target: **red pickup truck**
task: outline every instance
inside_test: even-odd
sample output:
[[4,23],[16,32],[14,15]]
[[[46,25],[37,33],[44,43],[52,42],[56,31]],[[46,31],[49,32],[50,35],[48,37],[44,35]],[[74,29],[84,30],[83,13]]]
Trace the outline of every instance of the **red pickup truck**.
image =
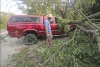
[[[8,33],[11,37],[15,37],[19,38],[24,36],[24,39],[23,40],[25,44],[31,44],[36,43],[39,36],[46,36],[44,25],[43,22],[44,24],[44,19],[45,21],[47,17],[46,16],[42,16],[28,15],[14,15],[10,17],[7,23],[7,29]],[[64,31],[59,31],[57,23],[57,20],[56,22],[57,18],[55,17],[52,18],[53,20],[51,23],[52,34],[55,35],[60,35],[65,34]],[[73,29],[75,28],[75,26],[70,24],[70,28]]]

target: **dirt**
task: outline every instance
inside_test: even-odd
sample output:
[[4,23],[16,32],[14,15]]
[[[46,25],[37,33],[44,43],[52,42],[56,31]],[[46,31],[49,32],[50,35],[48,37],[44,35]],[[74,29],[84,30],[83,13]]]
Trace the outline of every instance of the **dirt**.
[[1,32],[0,35],[0,36],[4,37],[3,40],[0,41],[0,54],[1,52],[0,58],[1,62],[0,63],[0,67],[5,67],[6,65],[9,61],[6,60],[9,59],[10,56],[14,54],[19,52],[23,47],[28,47],[28,46],[23,44],[21,40],[22,39],[12,38],[7,35],[7,31],[5,30]]

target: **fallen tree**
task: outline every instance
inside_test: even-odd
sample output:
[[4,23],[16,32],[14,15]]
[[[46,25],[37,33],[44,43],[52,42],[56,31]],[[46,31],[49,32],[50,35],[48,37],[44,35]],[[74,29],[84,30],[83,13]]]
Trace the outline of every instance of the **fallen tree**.
[[[97,12],[97,13],[87,16],[87,18],[93,21],[100,21],[100,19],[97,19],[97,20],[93,18],[100,17],[100,12]],[[83,22],[88,20],[85,18],[84,18],[80,20],[74,20],[70,22],[74,24],[78,24],[85,23]]]
[[[58,21],[59,25],[58,23],[59,29],[63,31],[63,30],[68,33],[69,30],[70,32],[69,26],[68,28],[68,24],[66,27],[66,21],[68,23],[75,24],[77,28],[83,31],[87,34],[91,34],[91,38],[93,38],[93,40],[92,41],[98,45],[98,49],[100,53],[100,27],[97,26],[94,22],[97,21],[98,21],[99,23],[100,19],[95,19],[98,17],[100,17],[100,12],[94,13],[96,14],[92,14],[88,16],[87,16],[84,14],[79,10],[72,5],[73,9],[74,9],[82,15],[85,17],[79,20],[75,20],[71,21],[73,20],[69,21],[67,18],[67,20],[65,19],[61,19],[61,17]],[[65,30],[65,28],[66,28],[66,29]],[[93,22],[92,22],[92,21],[93,21]]]
[[[94,26],[95,30],[93,30],[91,31],[91,29],[89,30],[82,29],[77,25],[77,27],[79,27],[80,29],[83,30],[84,32],[86,32],[86,33],[91,33],[95,39],[93,41],[95,40],[98,46],[98,50],[100,54],[100,27],[98,27],[97,25],[91,22],[91,20],[89,20],[94,18],[100,17],[100,12],[98,12],[89,16],[88,17],[84,14],[78,10],[78,9],[74,7],[72,4],[73,7],[77,11],[82,14],[85,18],[84,18],[81,20],[81,23],[83,22],[84,23],[85,21],[89,21],[90,24],[91,24],[89,27],[92,27],[93,28]],[[93,26],[93,27],[92,26]]]

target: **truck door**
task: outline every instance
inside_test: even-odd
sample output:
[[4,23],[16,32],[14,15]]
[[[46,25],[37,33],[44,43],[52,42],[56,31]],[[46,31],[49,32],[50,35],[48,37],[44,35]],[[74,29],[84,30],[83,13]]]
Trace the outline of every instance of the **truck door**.
[[52,32],[53,35],[60,35],[65,33],[63,31],[59,31],[58,25],[56,20],[58,19],[55,17],[52,18],[53,21],[51,23],[50,21]]

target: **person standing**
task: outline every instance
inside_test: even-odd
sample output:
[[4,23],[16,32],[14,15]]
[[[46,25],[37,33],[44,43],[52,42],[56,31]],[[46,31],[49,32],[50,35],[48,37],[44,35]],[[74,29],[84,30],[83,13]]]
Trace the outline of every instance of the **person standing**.
[[[49,46],[53,45],[52,44],[52,37],[53,39],[51,28],[50,23],[52,20],[52,14],[48,14],[47,17],[48,18],[44,21],[44,25],[46,34],[46,45],[49,41]],[[37,64],[41,67],[43,67],[43,64],[41,63]],[[43,62],[43,61],[42,60],[42,62]]]
[[51,29],[50,23],[52,20],[52,14],[48,14],[47,17],[48,18],[44,21],[44,25],[46,34],[46,45],[49,41],[49,46],[53,45],[52,44],[52,39],[53,37]]

